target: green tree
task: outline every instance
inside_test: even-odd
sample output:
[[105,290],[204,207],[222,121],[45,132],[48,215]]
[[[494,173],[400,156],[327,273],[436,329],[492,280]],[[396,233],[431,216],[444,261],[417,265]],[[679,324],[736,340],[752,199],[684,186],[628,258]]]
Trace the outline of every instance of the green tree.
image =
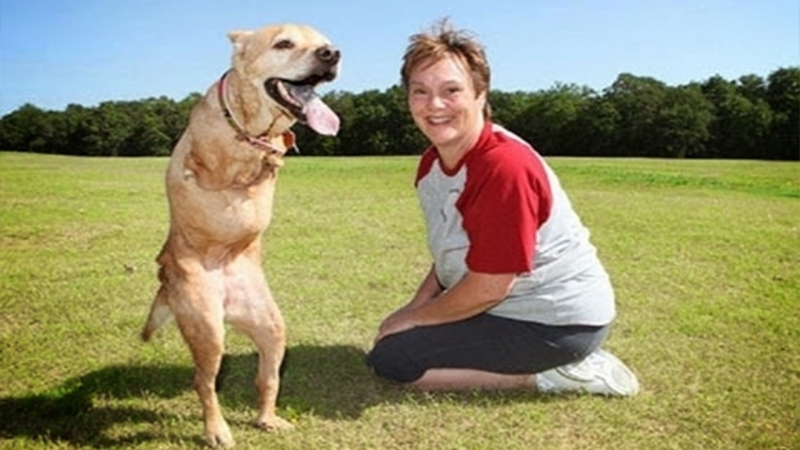
[[658,80],[648,77],[639,77],[625,73],[618,76],[614,83],[604,91],[604,98],[616,109],[619,118],[615,141],[615,145],[623,154],[631,156],[654,156],[662,157],[667,156],[657,128],[659,121],[658,116],[667,95],[667,86]]
[[390,142],[389,146],[391,154],[400,155],[410,155],[419,154],[429,145],[427,140],[415,125],[407,105],[407,96],[405,90],[397,84],[385,91],[383,99],[386,105],[388,113],[384,120],[388,133],[387,137]]
[[492,90],[489,95],[489,101],[492,111],[492,120],[524,138],[531,138],[533,130],[528,127],[523,118],[525,111],[532,107],[535,97],[533,93],[518,91],[508,93],[496,90]]
[[763,77],[753,74],[745,75],[739,77],[737,84],[735,83],[737,91],[747,99],[754,103],[759,100],[765,101],[767,93],[767,84]]
[[705,153],[705,145],[710,136],[708,127],[713,118],[711,107],[697,88],[690,86],[671,88],[659,81],[649,77],[638,77],[628,74],[622,74],[604,93],[604,98],[616,109],[618,116],[617,137],[615,145],[623,155],[653,157],[677,157],[698,156]]
[[709,150],[704,157],[749,158],[766,158],[766,141],[770,126],[772,115],[768,105],[761,97],[760,86],[752,79],[746,79],[743,85],[739,86],[718,76],[713,76],[699,86],[713,108],[713,119],[710,125],[711,135],[709,142]]
[[570,129],[564,130],[572,137],[569,147],[569,155],[582,156],[622,156],[626,154],[618,146],[619,140],[617,136],[620,120],[620,114],[614,106],[607,98],[595,96],[587,100],[578,116]]
[[[800,67],[775,70],[766,80],[756,75],[745,75],[734,81],[727,81],[716,75],[701,83],[670,87],[653,78],[622,74],[601,95],[586,87],[560,84],[543,91],[489,92],[494,120],[531,143],[544,155],[564,155],[787,159],[800,160]],[[0,118],[0,148],[10,150],[97,156],[164,156],[170,153],[188,123],[191,110],[202,95],[193,92],[178,103],[164,96],[125,102],[107,101],[94,108],[71,104],[63,111],[45,111],[30,103]],[[294,128],[303,155],[376,155],[417,154],[429,144],[415,125],[408,110],[406,94],[398,84],[384,90],[369,90],[358,94],[334,91],[324,95],[323,100],[342,118],[338,137],[320,136],[301,124]]]
[[713,119],[712,106],[703,95],[701,90],[695,86],[684,86],[668,89],[664,102],[657,116],[657,124],[656,129],[659,134],[662,152],[660,156],[676,157],[680,158],[689,157],[703,157],[706,153],[707,143],[710,138],[709,126]]
[[2,122],[0,122],[0,144],[2,149],[29,152],[34,151],[36,149],[42,150],[47,143],[43,141],[40,130],[44,129],[49,120],[47,113],[33,104],[27,103],[11,113],[3,117]]
[[774,119],[772,123],[769,155],[775,159],[790,160],[800,160],[800,67],[779,69],[769,74],[766,96],[772,111]]
[[118,156],[169,156],[172,146],[172,141],[161,129],[163,124],[159,123],[156,117],[152,115],[144,115],[134,125],[132,130],[127,136],[121,152]]
[[519,125],[524,131],[523,137],[534,145],[541,154],[552,155],[563,155],[574,154],[577,145],[575,137],[571,133],[579,119],[580,115],[586,108],[587,104],[594,94],[593,90],[575,85],[556,84],[553,88],[536,93],[531,99],[528,106],[517,119],[525,123]]

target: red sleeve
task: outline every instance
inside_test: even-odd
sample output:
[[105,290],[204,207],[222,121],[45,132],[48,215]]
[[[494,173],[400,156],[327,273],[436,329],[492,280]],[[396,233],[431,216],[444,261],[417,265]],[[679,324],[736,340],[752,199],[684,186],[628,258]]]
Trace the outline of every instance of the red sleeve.
[[530,149],[514,143],[505,142],[470,163],[468,167],[466,186],[458,205],[464,219],[463,225],[471,243],[465,260],[470,271],[485,273],[524,273],[532,270],[538,229],[549,215],[552,199],[548,180],[543,165]]
[[416,187],[421,179],[429,172],[437,158],[437,154],[433,147],[430,147],[425,150],[420,158],[417,169],[414,186]]

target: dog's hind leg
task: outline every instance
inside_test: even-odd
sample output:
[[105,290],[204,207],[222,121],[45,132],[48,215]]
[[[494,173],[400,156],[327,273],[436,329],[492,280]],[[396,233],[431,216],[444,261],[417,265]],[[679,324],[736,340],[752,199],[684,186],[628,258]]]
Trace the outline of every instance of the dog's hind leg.
[[193,386],[200,400],[203,411],[205,440],[212,447],[229,447],[235,445],[231,431],[222,414],[215,387],[216,379],[224,352],[224,290],[208,273],[193,277],[185,282],[181,293],[183,297],[180,302],[175,302],[176,307],[181,309],[174,311],[176,321],[192,355],[195,371],[193,379]]
[[268,430],[291,429],[292,425],[276,414],[276,406],[280,383],[280,367],[284,357],[286,344],[284,320],[267,287],[266,295],[268,299],[264,322],[249,334],[258,350],[259,357],[257,374],[255,382],[259,395],[259,413],[255,422],[256,426]]
[[276,415],[276,406],[280,383],[280,367],[285,353],[286,341],[285,322],[264,278],[261,267],[256,262],[241,258],[237,263],[244,276],[239,278],[236,284],[243,295],[233,301],[229,295],[228,319],[235,328],[249,336],[259,353],[258,367],[255,383],[259,396],[259,413],[255,421],[257,427],[267,430],[291,429],[293,425]]

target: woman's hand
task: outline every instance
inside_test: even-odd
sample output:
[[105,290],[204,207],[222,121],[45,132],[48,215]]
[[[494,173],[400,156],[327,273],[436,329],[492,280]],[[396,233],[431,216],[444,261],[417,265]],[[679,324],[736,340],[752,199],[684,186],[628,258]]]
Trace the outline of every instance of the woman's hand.
[[508,294],[514,284],[515,275],[511,273],[499,274],[486,274],[473,272],[469,273],[450,290],[433,297],[428,297],[420,295],[407,305],[399,309],[386,318],[378,329],[378,334],[375,343],[387,336],[417,327],[454,322],[470,318],[487,310],[502,301]]
[[473,272],[469,273],[450,290],[433,297],[418,296],[408,304],[390,315],[381,323],[375,342],[387,336],[421,326],[427,326],[453,322],[466,319],[489,309],[504,299],[510,291],[515,279],[515,274],[511,273],[503,274],[485,274]]
[[381,324],[374,342],[377,342],[386,336],[408,330],[419,325],[414,322],[412,311],[431,301],[442,293],[442,289],[437,280],[435,272],[435,267],[432,265],[426,276],[420,284],[413,298],[404,306],[400,308],[388,316]]
[[416,326],[413,320],[412,308],[407,305],[388,316],[379,326],[378,333],[374,341],[377,342],[387,336],[412,329]]

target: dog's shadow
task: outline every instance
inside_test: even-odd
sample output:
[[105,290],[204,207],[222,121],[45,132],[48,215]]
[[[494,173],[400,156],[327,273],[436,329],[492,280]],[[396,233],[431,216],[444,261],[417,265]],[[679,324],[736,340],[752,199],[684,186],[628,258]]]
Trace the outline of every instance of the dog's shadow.
[[[299,345],[288,348],[281,371],[281,387],[278,405],[280,409],[292,414],[309,414],[330,419],[356,419],[371,405],[387,401],[399,401],[408,393],[395,385],[380,381],[374,377],[366,365],[364,351],[354,346],[327,346]],[[245,355],[229,355],[225,357],[220,373],[217,386],[223,406],[255,406],[255,396],[251,388],[257,369],[258,354],[252,353]]]
[[[43,394],[0,398],[0,439],[24,437],[32,440],[65,441],[77,446],[89,445],[99,448],[117,447],[159,438],[145,431],[133,436],[110,438],[105,431],[120,423],[151,423],[168,422],[177,415],[159,408],[148,408],[139,402],[123,400],[143,397],[174,398],[191,391],[192,367],[172,365],[116,365],[100,369],[67,381]],[[396,386],[378,381],[365,366],[363,350],[350,346],[325,346],[302,345],[289,348],[283,365],[279,408],[282,415],[314,415],[337,420],[355,420],[371,405],[388,401],[401,401],[406,392]],[[218,381],[221,407],[251,407],[255,415],[256,397],[253,381],[256,373],[257,354],[226,355]]]
[[153,436],[139,436],[116,439],[107,438],[104,432],[118,423],[156,423],[166,419],[163,414],[138,406],[99,406],[104,403],[98,399],[123,400],[141,396],[146,393],[165,398],[177,397],[189,388],[193,369],[183,366],[140,366],[116,365],[97,370],[80,377],[71,379],[41,394],[16,397],[0,397],[0,440],[24,437],[32,441],[57,441],[68,442],[76,446],[88,445],[99,448],[116,447],[153,438]]

